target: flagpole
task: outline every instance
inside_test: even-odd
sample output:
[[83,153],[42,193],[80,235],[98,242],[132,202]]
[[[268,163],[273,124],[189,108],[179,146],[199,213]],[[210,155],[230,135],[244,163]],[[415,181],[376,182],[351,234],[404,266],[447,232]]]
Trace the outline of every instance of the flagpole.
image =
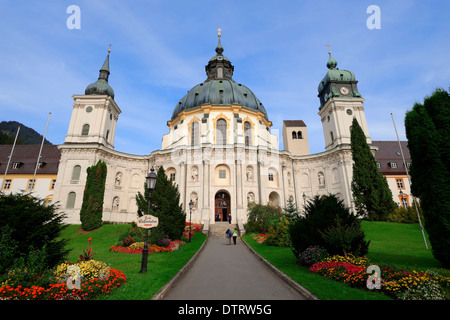
[[50,117],[51,113],[50,111],[49,113],[45,129],[41,144],[39,154],[37,159],[35,168],[33,178],[33,189],[35,188],[36,184],[35,178],[37,170],[41,156],[41,154],[43,146],[44,143],[47,130]]
[[4,184],[5,183],[8,170],[10,162],[12,158],[13,153],[16,143],[20,129],[20,126],[18,126],[18,127],[15,138],[11,151],[8,161],[4,176],[1,187],[2,187],[0,191],[3,190]]
[[[399,146],[402,157],[406,172],[410,187],[411,189],[411,181],[410,177],[403,152],[397,130],[392,112],[391,115],[395,130],[396,133]],[[420,215],[417,207],[417,203],[411,191],[411,194],[413,202],[417,215],[419,223],[423,237],[426,249],[428,249],[428,245],[427,244],[426,239],[421,221]]]

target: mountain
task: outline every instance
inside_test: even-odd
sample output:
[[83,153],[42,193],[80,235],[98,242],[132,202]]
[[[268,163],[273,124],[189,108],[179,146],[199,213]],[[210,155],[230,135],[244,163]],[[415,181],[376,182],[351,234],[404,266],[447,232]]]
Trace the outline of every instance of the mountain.
[[[43,136],[37,132],[33,129],[26,126],[16,121],[2,121],[0,124],[0,144],[13,144],[18,127],[20,127],[19,135],[17,139],[17,144],[27,144],[32,145],[37,144],[41,144]],[[45,139],[44,144],[48,145],[52,145],[52,143]]]

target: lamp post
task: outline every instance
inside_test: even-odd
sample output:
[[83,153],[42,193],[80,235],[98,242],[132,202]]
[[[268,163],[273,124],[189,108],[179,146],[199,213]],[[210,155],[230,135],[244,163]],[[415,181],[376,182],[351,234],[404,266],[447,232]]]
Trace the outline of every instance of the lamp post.
[[[147,214],[150,214],[151,198],[151,193],[155,188],[157,177],[154,171],[153,167],[152,166],[150,173],[147,175],[146,180],[147,187],[149,191],[148,208]],[[149,230],[147,227],[145,230],[145,238],[144,247],[142,253],[141,269],[139,273],[146,273],[147,271],[148,249],[148,234]]]
[[302,195],[304,202],[304,206],[306,203],[306,197],[307,197],[305,193],[303,191],[303,195]]
[[189,203],[190,215],[190,219],[189,223],[190,221],[189,230],[189,242],[191,242],[191,231],[192,233],[191,221],[192,211],[194,203],[193,204],[192,198]]

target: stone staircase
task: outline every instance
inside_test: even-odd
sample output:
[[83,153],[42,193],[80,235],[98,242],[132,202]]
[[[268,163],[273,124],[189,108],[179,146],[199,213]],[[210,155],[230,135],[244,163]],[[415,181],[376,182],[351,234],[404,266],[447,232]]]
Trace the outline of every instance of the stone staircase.
[[209,227],[209,235],[207,235],[211,238],[221,238],[225,239],[226,237],[226,230],[229,229],[232,231],[236,228],[237,228],[237,224],[230,224],[227,222],[216,222],[218,223],[210,224]]

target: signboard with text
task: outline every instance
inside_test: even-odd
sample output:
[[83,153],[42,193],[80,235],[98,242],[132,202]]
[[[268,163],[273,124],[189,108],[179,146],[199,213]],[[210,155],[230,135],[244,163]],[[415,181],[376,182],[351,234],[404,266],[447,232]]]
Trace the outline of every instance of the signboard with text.
[[148,229],[157,227],[159,223],[159,218],[151,215],[143,215],[137,219],[137,226],[141,228]]

